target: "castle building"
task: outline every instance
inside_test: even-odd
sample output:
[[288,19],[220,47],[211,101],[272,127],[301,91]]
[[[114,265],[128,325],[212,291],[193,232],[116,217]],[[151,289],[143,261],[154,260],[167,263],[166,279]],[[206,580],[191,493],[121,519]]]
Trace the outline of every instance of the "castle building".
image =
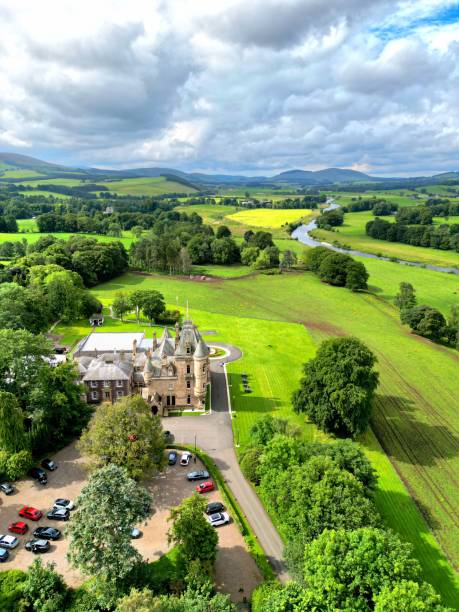
[[155,332],[152,339],[146,338],[144,333],[107,332],[90,334],[80,342],[74,354],[74,358],[82,381],[85,387],[86,402],[95,404],[105,401],[113,402],[125,396],[137,393],[141,395],[151,407],[153,414],[167,415],[170,409],[203,409],[210,377],[209,366],[209,349],[195,325],[190,321],[185,321],[181,329],[177,323],[173,337],[166,327],[162,335],[158,340]]

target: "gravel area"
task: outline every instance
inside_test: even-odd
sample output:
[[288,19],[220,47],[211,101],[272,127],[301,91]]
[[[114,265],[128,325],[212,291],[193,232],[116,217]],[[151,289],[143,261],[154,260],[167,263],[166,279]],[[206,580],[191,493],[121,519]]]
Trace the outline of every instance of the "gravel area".
[[[18,515],[18,510],[25,505],[34,506],[46,514],[56,498],[60,497],[74,500],[79,494],[86,480],[83,462],[74,445],[70,445],[53,456],[59,466],[56,471],[48,474],[48,485],[42,487],[29,478],[15,483],[16,491],[12,496],[1,495],[0,516],[0,533],[6,533],[9,522],[22,520]],[[188,482],[185,476],[188,471],[203,468],[198,460],[196,464],[192,461],[189,467],[177,466],[167,466],[164,472],[144,484],[153,495],[155,512],[146,524],[138,525],[142,532],[142,537],[133,543],[145,559],[152,561],[157,559],[168,550],[167,533],[169,526],[168,520],[170,508],[179,504],[181,500],[193,493],[196,483]],[[232,522],[228,525],[218,528],[219,540],[219,547],[215,569],[215,578],[219,590],[230,594],[235,603],[243,602],[245,598],[249,598],[253,589],[262,581],[262,577],[254,561],[247,550],[242,536],[236,524]],[[17,568],[26,570],[36,556],[25,550],[24,545],[36,526],[47,525],[55,526],[62,530],[66,523],[42,518],[39,522],[28,521],[29,533],[23,536],[17,536],[21,542],[11,553],[8,561],[0,569]],[[77,571],[70,568],[66,559],[67,541],[65,537],[52,544],[49,552],[42,555],[43,561],[55,561],[57,571],[64,575],[66,582],[73,587],[79,585],[84,579]],[[205,495],[207,501],[222,501],[221,494],[217,490]]]

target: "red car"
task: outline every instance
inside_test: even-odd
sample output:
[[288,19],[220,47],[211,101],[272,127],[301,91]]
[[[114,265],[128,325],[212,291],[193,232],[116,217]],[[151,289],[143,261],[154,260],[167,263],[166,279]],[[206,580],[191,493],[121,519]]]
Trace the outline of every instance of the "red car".
[[38,521],[43,515],[43,513],[39,510],[33,507],[24,506],[20,511],[19,509],[19,514],[21,517],[35,521]]
[[21,521],[17,521],[19,522],[13,522],[9,524],[8,529],[10,532],[18,534],[23,535],[28,531],[28,526],[25,522]]
[[199,493],[204,493],[209,492],[215,489],[215,484],[211,481],[205,481],[196,486],[196,491]]

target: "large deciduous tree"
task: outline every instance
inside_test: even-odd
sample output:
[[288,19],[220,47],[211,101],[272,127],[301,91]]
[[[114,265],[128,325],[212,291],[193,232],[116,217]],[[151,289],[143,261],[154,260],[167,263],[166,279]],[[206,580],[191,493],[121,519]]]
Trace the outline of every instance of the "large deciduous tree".
[[145,290],[143,293],[142,306],[141,306],[144,316],[149,320],[151,325],[165,310],[165,303],[163,295],[159,291],[153,290]]
[[87,429],[83,433],[78,444],[79,448],[89,459],[91,465],[96,468],[111,463],[125,468],[131,477],[140,478],[150,473],[162,464],[164,448],[164,439],[161,421],[159,416],[153,416],[150,409],[144,400],[138,396],[124,398],[114,404],[108,403],[101,404],[92,417]]
[[402,579],[417,581],[420,574],[420,564],[411,557],[411,547],[391,532],[373,528],[363,528],[352,531],[342,530],[324,532],[310,544],[306,546],[304,554],[304,579],[309,588],[325,603],[324,609],[359,610],[364,611],[373,609],[375,596],[385,587],[394,587]]
[[69,538],[68,558],[72,565],[88,576],[97,576],[108,582],[123,579],[141,558],[136,549],[132,546],[131,531],[133,526],[147,517],[152,500],[150,494],[129,477],[126,470],[112,463],[93,473],[77,499],[77,508],[73,513],[67,531]]
[[304,365],[304,376],[301,381],[300,387],[293,395],[293,408],[298,413],[303,412],[324,431],[354,436],[363,432],[367,427],[370,415],[373,395],[378,383],[378,374],[374,369],[376,358],[372,352],[356,338],[338,338],[328,340],[322,343],[315,357]]
[[114,316],[118,318],[122,321],[125,314],[129,312],[132,308],[132,304],[129,295],[124,292],[117,292],[111,306]]
[[375,598],[375,612],[453,612],[453,610],[442,605],[440,597],[435,591],[431,585],[425,582],[419,583],[407,580],[403,580],[392,586],[384,586]]
[[0,391],[0,449],[5,451],[10,454],[18,453],[20,451],[26,449],[28,445],[26,435],[24,429],[24,417],[16,397],[12,393]]
[[195,493],[192,497],[185,499],[178,507],[171,509],[170,520],[172,524],[168,533],[169,542],[173,543],[179,547],[180,555],[184,562],[188,563],[194,560],[198,560],[205,564],[212,566],[216,558],[218,538],[216,531],[208,522],[205,517],[204,513],[206,502]]

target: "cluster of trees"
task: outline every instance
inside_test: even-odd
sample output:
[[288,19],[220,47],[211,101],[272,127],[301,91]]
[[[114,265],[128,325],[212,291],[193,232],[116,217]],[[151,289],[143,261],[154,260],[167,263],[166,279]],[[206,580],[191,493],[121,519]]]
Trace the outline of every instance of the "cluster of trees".
[[178,311],[169,311],[165,309],[165,303],[163,295],[159,291],[153,290],[137,290],[129,293],[125,292],[117,292],[111,307],[114,316],[122,320],[126,314],[134,311],[136,315],[136,319],[138,324],[140,323],[140,313],[143,313],[152,326],[154,321],[162,323],[175,323],[180,316]]
[[351,202],[347,203],[343,208],[344,212],[358,212],[371,210],[375,216],[389,215],[398,210],[398,205],[381,198],[374,197],[370,198],[363,198],[360,197],[356,198],[352,198]]
[[355,261],[351,256],[333,251],[325,247],[315,247],[305,251],[303,260],[306,269],[313,272],[323,281],[335,286],[342,286],[354,291],[358,291],[367,289],[367,282],[369,275],[364,265],[360,262]]
[[90,418],[90,407],[81,400],[81,387],[75,383],[77,374],[72,364],[65,363],[53,368],[50,362],[52,355],[52,346],[44,337],[22,330],[0,329],[0,408],[0,474],[2,478],[16,479],[23,475],[32,464],[33,457],[62,447],[81,432]]
[[18,232],[18,226],[15,218],[11,216],[5,215],[0,215],[0,233],[14,233]]
[[373,238],[395,242],[399,242],[416,246],[427,247],[444,250],[454,250],[459,252],[459,224],[443,224],[438,226],[434,226],[430,224],[410,225],[400,222],[391,223],[382,219],[376,219],[366,223],[366,234]]
[[433,213],[431,209],[425,206],[408,206],[406,207],[399,208],[396,214],[396,221],[399,223],[407,224],[428,225],[432,224]]
[[296,257],[293,253],[289,251],[285,259],[285,253],[281,263],[280,259],[280,251],[274,244],[271,233],[263,231],[254,232],[249,230],[244,233],[244,240],[241,246],[241,262],[245,265],[251,266],[255,269],[265,269],[276,268],[282,263],[285,268],[289,268],[296,263]]
[[305,443],[297,430],[284,420],[266,416],[255,423],[250,433],[250,445],[243,454],[241,468],[257,487],[286,542],[285,555],[293,581],[284,586],[274,583],[265,583],[253,593],[252,606],[253,612],[274,612],[286,610],[301,612],[320,610],[383,610],[418,609],[405,607],[411,601],[418,603],[424,597],[438,606],[430,609],[443,612],[439,598],[430,585],[421,581],[421,570],[417,561],[412,558],[411,548],[384,526],[373,500],[377,477],[369,461],[359,446],[350,440],[340,440],[329,444]]
[[447,199],[438,198],[434,197],[435,198],[430,198],[425,202],[425,206],[429,207],[432,212],[433,216],[439,216],[446,217],[459,215],[459,202],[452,202]]
[[[284,199],[268,200],[260,200],[251,196],[249,192],[247,192],[244,200],[234,197],[229,197],[221,198],[219,204],[224,205],[229,205],[244,208],[254,209],[258,208],[281,209],[300,209],[305,208],[316,209],[321,204],[325,203],[327,198],[325,194],[321,194],[317,192],[305,194],[294,198],[288,197]],[[189,201],[190,204],[197,203],[201,204],[205,203],[210,204],[218,203],[212,198],[205,198],[198,201]]]
[[0,282],[8,282],[14,279],[21,284],[25,285],[29,284],[30,271],[32,267],[39,266],[56,265],[79,274],[85,286],[89,287],[111,279],[125,272],[128,267],[128,255],[122,243],[118,241],[103,243],[91,238],[80,236],[72,236],[66,241],[50,235],[44,235],[36,242],[26,246],[23,242],[15,243],[16,251],[22,251],[22,246],[26,251],[25,255],[15,259],[0,270]]
[[316,219],[317,228],[329,230],[334,227],[341,226],[344,220],[344,213],[342,208],[335,208],[337,209],[328,210],[324,212]]
[[412,331],[435,342],[439,342],[448,344],[459,350],[459,306],[454,304],[451,308],[451,312],[448,322],[440,311],[428,305],[418,305],[415,290],[411,284],[406,282],[401,282],[399,288],[399,293],[396,295],[395,302],[400,311],[400,319],[402,323],[409,325]]
[[304,413],[322,430],[340,435],[353,436],[363,433],[366,429],[370,419],[373,396],[378,384],[378,374],[375,370],[376,357],[363,343],[355,337],[331,339],[323,342],[320,346],[315,357],[304,364],[303,373],[299,389],[293,394],[292,401],[295,412]]

